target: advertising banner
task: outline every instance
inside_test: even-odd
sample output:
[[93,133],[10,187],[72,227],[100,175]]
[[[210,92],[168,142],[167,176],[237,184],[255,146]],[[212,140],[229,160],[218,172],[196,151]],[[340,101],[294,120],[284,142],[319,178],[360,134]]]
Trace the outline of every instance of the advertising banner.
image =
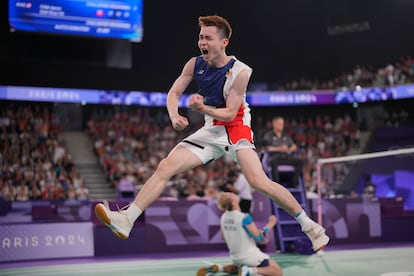
[[0,262],[13,261],[43,259],[94,256],[93,231],[92,222],[83,222],[81,223],[55,223],[33,224],[24,224],[0,225],[0,239],[1,243],[0,258]]

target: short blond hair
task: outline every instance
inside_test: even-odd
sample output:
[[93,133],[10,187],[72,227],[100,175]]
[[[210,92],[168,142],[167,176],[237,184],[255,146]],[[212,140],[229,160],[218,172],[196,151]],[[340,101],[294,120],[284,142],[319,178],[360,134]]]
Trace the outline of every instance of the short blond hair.
[[233,206],[231,197],[230,196],[229,197],[230,193],[223,192],[221,193],[220,193],[217,201],[217,205],[220,210],[225,211],[229,211],[233,209]]

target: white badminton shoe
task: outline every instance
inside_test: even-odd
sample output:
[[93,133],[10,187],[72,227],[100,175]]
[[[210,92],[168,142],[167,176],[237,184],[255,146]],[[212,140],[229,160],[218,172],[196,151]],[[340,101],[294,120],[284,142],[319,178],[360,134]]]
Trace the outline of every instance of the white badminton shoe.
[[210,265],[212,266],[207,267],[203,267],[198,270],[196,276],[202,276],[211,275],[212,273],[216,273],[220,270],[219,269],[218,265],[214,264]]
[[129,220],[127,216],[126,211],[122,209],[117,211],[111,211],[107,201],[103,201],[103,203],[100,203],[95,206],[95,213],[100,222],[105,225],[109,227],[116,236],[122,239],[127,239],[132,229],[133,225]]
[[239,268],[238,275],[239,276],[249,276],[250,274],[249,267],[245,265],[243,265]]
[[323,249],[328,243],[330,239],[325,233],[325,229],[320,225],[317,223],[313,221],[312,220],[309,224],[302,227],[302,231],[305,233],[312,243],[312,247],[315,252],[317,252]]

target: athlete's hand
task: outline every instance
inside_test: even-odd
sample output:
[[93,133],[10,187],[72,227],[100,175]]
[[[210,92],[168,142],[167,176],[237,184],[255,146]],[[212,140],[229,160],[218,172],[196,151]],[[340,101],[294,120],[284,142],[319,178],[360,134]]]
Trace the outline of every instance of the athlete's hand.
[[276,224],[277,223],[277,219],[275,215],[271,215],[269,218],[268,224],[269,228],[273,228]]
[[180,115],[175,115],[177,116],[170,117],[171,122],[172,126],[175,130],[182,130],[188,126],[189,124],[188,120],[187,118]]
[[204,102],[203,96],[202,96],[198,94],[194,94],[189,97],[189,99],[188,104],[190,108],[194,111],[202,112],[202,111],[204,108],[205,107]]

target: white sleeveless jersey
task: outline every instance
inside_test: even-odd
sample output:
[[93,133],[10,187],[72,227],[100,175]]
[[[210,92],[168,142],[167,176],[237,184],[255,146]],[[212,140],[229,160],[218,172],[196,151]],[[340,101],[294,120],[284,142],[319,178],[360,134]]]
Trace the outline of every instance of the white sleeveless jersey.
[[243,264],[256,267],[264,260],[269,258],[269,256],[261,251],[257,246],[255,241],[253,239],[249,234],[243,225],[243,219],[248,215],[239,211],[225,211],[221,217],[221,229],[228,248],[230,252],[230,257],[235,265]]

